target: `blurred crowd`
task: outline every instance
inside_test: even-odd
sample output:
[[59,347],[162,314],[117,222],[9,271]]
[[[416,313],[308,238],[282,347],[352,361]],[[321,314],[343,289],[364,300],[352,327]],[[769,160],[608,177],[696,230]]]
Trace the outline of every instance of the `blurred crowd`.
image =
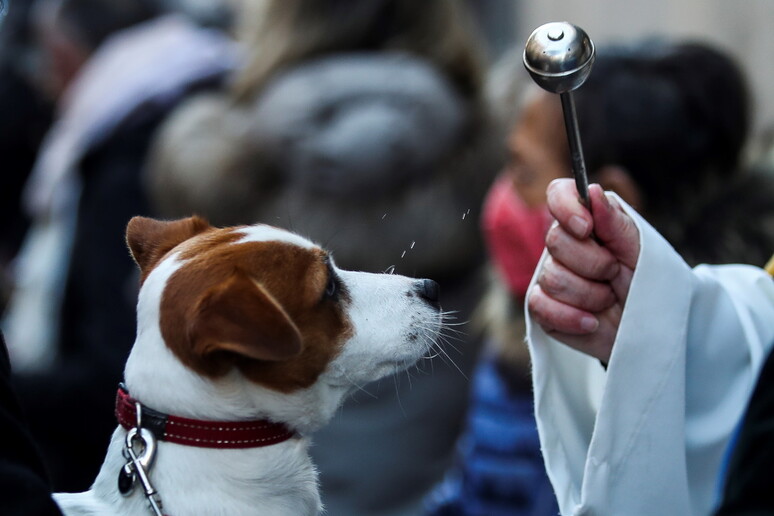
[[[529,83],[518,51],[492,63],[480,28],[462,0],[209,0],[13,0],[0,32],[0,142],[4,158],[0,228],[0,308],[18,395],[55,491],[86,490],[99,469],[113,427],[113,400],[134,335],[138,274],[124,242],[125,225],[134,214],[171,219],[198,213],[217,226],[263,222],[292,229],[330,248],[342,268],[433,278],[441,284],[442,306],[460,322],[440,361],[362,388],[315,438],[312,450],[328,514],[348,516],[556,515],[558,507],[543,464],[533,412],[529,354],[525,342],[524,300],[551,221],[545,194],[549,182],[572,174],[559,99]],[[774,250],[774,152],[752,142],[750,116],[755,107],[743,72],[733,58],[703,42],[656,39],[601,45],[592,73],[575,98],[590,178],[637,209],[689,263],[744,263],[763,266]],[[52,425],[51,421],[75,421],[88,416],[89,424]]]

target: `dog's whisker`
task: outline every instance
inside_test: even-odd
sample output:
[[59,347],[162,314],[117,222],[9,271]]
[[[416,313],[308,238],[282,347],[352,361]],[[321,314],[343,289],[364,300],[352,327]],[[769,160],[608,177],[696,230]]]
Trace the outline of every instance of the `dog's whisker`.
[[428,355],[433,354],[424,358],[432,359],[439,358],[444,361],[446,358],[442,352],[441,353],[441,348],[443,344],[439,340],[435,340],[431,346],[428,350]]
[[461,343],[467,342],[461,335],[448,335],[443,333],[438,335],[438,340],[453,347],[452,342]]
[[447,336],[440,336],[438,340],[438,345],[443,345],[452,349],[458,354],[462,355],[463,351],[453,344],[452,341],[453,340],[457,342],[465,342],[458,338],[451,338]]
[[467,332],[462,329],[455,327],[456,326],[462,327],[464,323],[458,324],[444,324],[441,328],[441,332],[452,333],[463,336],[467,336]]
[[376,399],[379,397],[365,389],[362,385],[352,379],[348,374],[344,373],[344,376],[346,379],[356,390],[366,394],[374,399]]
[[[431,376],[434,372],[434,367],[433,358],[437,358],[437,355],[432,355],[434,356],[424,357],[425,362],[418,362],[415,366],[415,370],[425,376]],[[429,364],[429,370],[427,369]]]
[[433,341],[434,344],[443,344],[450,347],[459,354],[463,354],[451,341],[462,343],[466,341],[465,337],[466,333],[448,328],[443,327],[439,330],[436,328],[425,326],[420,326],[420,330],[423,332],[423,336],[427,339]]
[[451,362],[447,357],[442,354],[440,356],[441,361],[442,361],[447,367],[452,368],[453,366]]
[[470,380],[467,376],[462,370],[456,363],[441,346],[436,347],[439,351],[446,359],[444,362],[448,361],[466,380]]
[[447,319],[443,319],[443,326],[446,327],[451,328],[460,327],[464,326],[468,324],[468,321],[452,322],[448,322],[451,320]]
[[462,326],[462,324],[456,325],[451,325],[444,323],[437,332],[441,335],[452,336],[455,338],[463,339],[467,340],[468,332],[463,329],[452,327],[455,326]]
[[404,407],[403,408],[402,401],[400,395],[400,391],[398,383],[399,379],[398,378],[399,375],[395,374],[391,376],[393,376],[396,394],[396,398],[398,402],[398,404],[404,417],[407,417],[407,414]]

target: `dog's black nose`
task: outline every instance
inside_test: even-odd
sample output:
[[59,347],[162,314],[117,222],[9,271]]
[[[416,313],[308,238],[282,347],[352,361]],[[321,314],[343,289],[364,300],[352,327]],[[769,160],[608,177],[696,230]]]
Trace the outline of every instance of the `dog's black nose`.
[[416,291],[420,297],[427,301],[430,305],[436,308],[440,308],[439,297],[440,288],[437,282],[429,279],[425,279],[416,281],[415,287]]

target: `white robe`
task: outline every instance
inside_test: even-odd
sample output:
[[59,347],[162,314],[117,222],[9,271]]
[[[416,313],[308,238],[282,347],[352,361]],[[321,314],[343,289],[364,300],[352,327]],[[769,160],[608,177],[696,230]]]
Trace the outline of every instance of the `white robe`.
[[570,349],[547,336],[528,315],[527,337],[532,357],[536,415],[544,460],[563,515],[709,515],[718,501],[720,471],[728,442],[743,414],[761,365],[774,341],[774,281],[763,269],[738,265],[688,267],[666,241],[632,209],[619,200],[640,228],[641,251],[607,371],[593,358]]

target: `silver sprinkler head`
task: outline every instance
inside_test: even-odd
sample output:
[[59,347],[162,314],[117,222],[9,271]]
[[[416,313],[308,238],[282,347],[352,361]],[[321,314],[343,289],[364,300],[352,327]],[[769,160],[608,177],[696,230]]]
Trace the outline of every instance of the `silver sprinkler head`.
[[543,25],[534,30],[527,41],[523,55],[523,61],[526,68],[536,83],[544,89],[550,92],[559,94],[575,90],[583,84],[590,73],[595,57],[595,49],[592,41],[583,29],[568,22],[552,22]]

